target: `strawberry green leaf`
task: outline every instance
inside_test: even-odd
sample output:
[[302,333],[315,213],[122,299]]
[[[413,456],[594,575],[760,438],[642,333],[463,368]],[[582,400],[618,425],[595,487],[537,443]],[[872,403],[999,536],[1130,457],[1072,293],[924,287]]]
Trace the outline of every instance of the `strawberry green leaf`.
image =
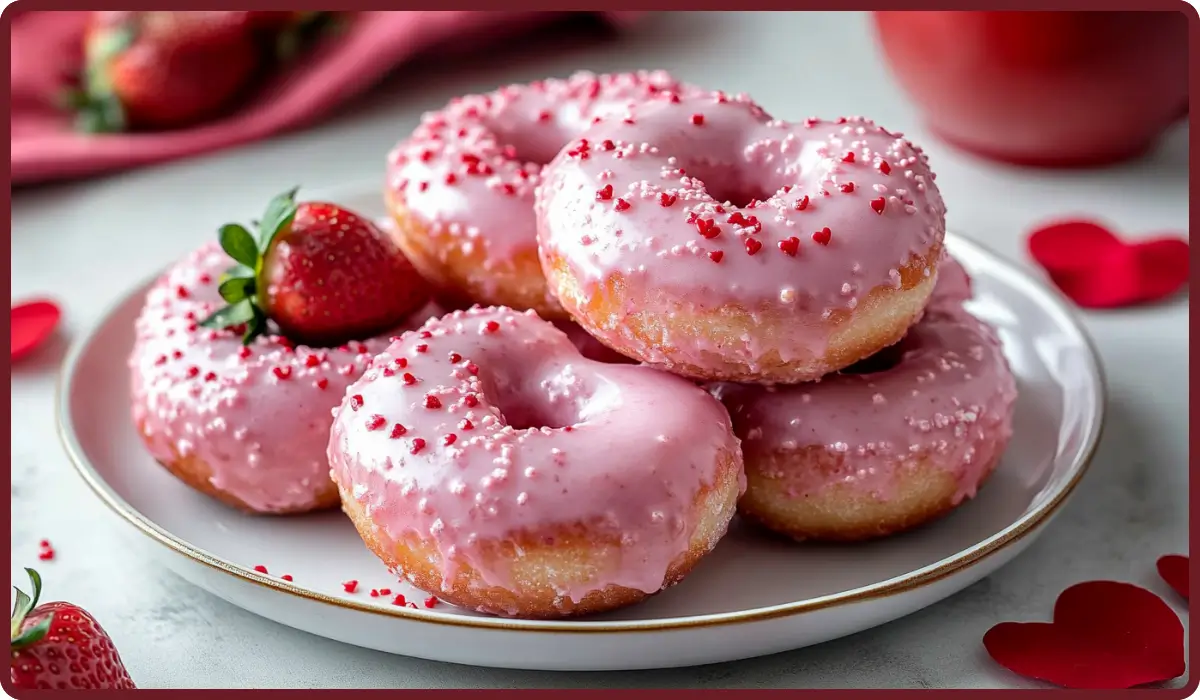
[[15,618],[23,614],[27,614],[33,607],[31,597],[18,588],[14,586],[15,594],[15,599],[12,617]]
[[35,607],[40,597],[42,586],[40,575],[36,570],[26,567],[25,570],[30,579],[31,585],[31,608]]
[[236,303],[220,309],[201,321],[199,325],[209,328],[223,329],[250,322],[259,312],[249,299],[243,299]]
[[89,104],[78,111],[75,117],[75,129],[83,133],[92,134],[106,133],[111,131],[105,120],[104,114],[100,110]]
[[10,620],[10,639],[16,636],[19,631],[23,621],[33,607],[30,596],[14,586],[16,593],[13,611]]
[[85,133],[112,133],[124,131],[126,124],[124,110],[120,102],[116,97],[109,95],[96,97],[93,93],[88,102],[78,109],[75,122],[76,129]]
[[239,224],[226,224],[219,230],[219,241],[223,250],[232,258],[243,265],[253,268],[258,264],[258,252],[257,245],[252,234]]
[[231,267],[223,272],[219,279],[219,283],[222,283],[226,280],[235,277],[252,277],[255,275],[255,271],[252,267],[248,267],[244,265],[239,264]]
[[243,345],[249,345],[252,340],[266,330],[266,325],[267,319],[264,313],[256,306],[251,305],[252,313],[252,318],[246,323],[246,330],[242,338]]
[[70,111],[77,111],[85,108],[89,106],[91,99],[87,92],[77,87],[68,87],[59,93],[56,100],[58,104],[62,109]]
[[137,35],[135,28],[127,24],[123,24],[89,35],[85,45],[85,52],[89,65],[112,60],[132,45]]
[[273,198],[265,211],[260,227],[259,250],[265,255],[276,235],[291,224],[296,214],[297,208],[295,196],[299,188],[296,187]]
[[53,621],[54,614],[50,613],[36,624],[22,630],[10,640],[11,648],[15,650],[29,646],[42,640],[48,632]]
[[26,567],[26,571],[30,578],[32,595],[28,595],[14,586],[16,592],[13,612],[11,618],[10,639],[16,638],[26,617],[36,605],[40,597],[41,587],[40,575],[34,570]]
[[218,288],[218,292],[223,299],[231,305],[246,299],[255,293],[255,279],[251,275],[250,277],[228,277],[221,282]]

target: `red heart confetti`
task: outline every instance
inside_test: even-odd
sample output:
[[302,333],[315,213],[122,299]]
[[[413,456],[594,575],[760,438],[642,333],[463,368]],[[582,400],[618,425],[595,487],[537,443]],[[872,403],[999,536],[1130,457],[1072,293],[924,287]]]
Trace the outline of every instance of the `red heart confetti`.
[[1152,592],[1131,584],[1112,581],[1090,581],[1071,586],[1060,595],[1054,606],[1053,623],[1027,623],[1005,622],[992,627],[983,638],[984,647],[997,663],[1022,676],[1047,681],[1067,688],[1120,689],[1172,679],[1185,673],[1184,630],[1178,617],[1164,601]]
[[1189,271],[1189,244],[1184,238],[1166,237],[1132,243],[1123,241],[1105,227],[1095,222],[1082,220],[1068,220],[1047,225],[1031,233],[1028,240],[1028,249],[1033,259],[1046,270],[1053,282],[1070,298],[1080,306],[1090,308],[1113,308],[1156,301],[1171,296],[1187,283]]
[[1181,596],[1185,599],[1189,599],[1189,560],[1187,556],[1173,554],[1161,557],[1157,562],[1157,570],[1162,579],[1169,585]]
[[11,329],[11,360],[15,362],[27,355],[52,335],[61,317],[61,310],[54,302],[47,300],[36,300],[19,304],[11,307],[10,325]]

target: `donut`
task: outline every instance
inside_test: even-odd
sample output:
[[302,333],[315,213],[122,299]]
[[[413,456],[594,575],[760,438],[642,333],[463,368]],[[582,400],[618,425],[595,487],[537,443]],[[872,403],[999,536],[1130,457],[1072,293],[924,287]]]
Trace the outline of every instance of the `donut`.
[[768,383],[806,382],[850,365],[899,340],[921,312],[931,292],[944,237],[945,208],[924,154],[909,142],[864,118],[812,119],[793,124],[774,119],[746,97],[695,91],[686,95],[667,93],[636,103],[625,116],[604,118],[569,143],[545,168],[535,204],[540,257],[550,290],[576,322],[620,353],[694,379]]
[[592,336],[585,330],[577,324],[571,321],[561,320],[556,320],[552,323],[563,332],[585,358],[600,362],[614,363],[637,364],[636,361],[615,351]]
[[549,79],[525,85],[510,85],[486,94],[458,97],[440,110],[426,114],[412,135],[397,145],[388,155],[385,203],[396,224],[391,230],[406,256],[438,287],[440,300],[448,306],[497,305],[536,310],[546,319],[566,318],[556,300],[548,294],[537,254],[533,194],[540,181],[540,167],[598,116],[625,113],[628,102],[681,86],[663,71],[603,75],[579,72],[566,79]]
[[730,411],[736,433],[742,440],[748,485],[738,509],[744,517],[797,540],[853,541],[879,537],[916,527],[951,510],[973,495],[997,465],[1009,439],[1017,388],[995,332],[962,308],[965,274],[950,258],[942,263],[938,285],[923,317],[899,343],[854,366],[814,383],[774,387],[723,383],[712,388]]
[[726,532],[744,483],[740,452],[724,407],[703,389],[681,378],[639,365],[601,363],[585,359],[562,332],[531,311],[478,307],[452,313],[405,334],[374,359],[371,368],[349,388],[335,416],[329,439],[328,458],[344,509],[367,545],[396,575],[458,606],[505,617],[557,618],[595,613],[635,603],[681,580]]
[[133,423],[152,456],[171,473],[192,488],[240,510],[269,514],[297,513],[337,506],[339,499],[324,455],[333,410],[347,386],[363,372],[372,357],[388,345],[387,337],[373,338],[331,349],[296,346],[273,329],[244,346],[238,332],[204,328],[197,324],[223,303],[217,289],[221,274],[233,264],[215,241],[192,252],[154,282],[135,324],[135,344],[130,356]]

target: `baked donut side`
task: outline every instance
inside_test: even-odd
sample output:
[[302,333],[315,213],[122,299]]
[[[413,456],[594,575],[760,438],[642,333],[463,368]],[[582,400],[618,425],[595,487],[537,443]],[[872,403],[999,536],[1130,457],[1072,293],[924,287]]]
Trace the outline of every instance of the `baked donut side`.
[[[941,251],[939,246],[899,269],[900,286],[873,290],[856,307],[855,313],[834,309],[815,322],[767,304],[753,309],[732,302],[714,308],[680,301],[678,297],[660,290],[633,291],[622,274],[616,272],[603,283],[603,292],[581,289],[579,278],[567,271],[564,260],[550,253],[548,279],[552,280],[560,301],[582,328],[617,354],[629,356],[686,377],[702,381],[722,376],[726,381],[784,383],[814,380],[869,356],[899,341],[923,313],[934,283],[930,274]],[[821,340],[799,341],[812,351],[795,350],[798,336],[810,335]]]
[[634,603],[681,580],[725,532],[744,484],[740,449],[724,408],[704,390],[682,379],[644,366],[600,363],[583,357],[562,331],[532,313],[500,308],[475,308],[451,313],[401,337],[375,359],[370,369],[348,390],[329,437],[329,461],[346,510],[368,546],[395,573],[459,606],[499,615],[528,618],[556,618],[594,613]]
[[128,362],[131,373],[131,416],[136,429],[154,459],[187,485],[235,508],[254,513],[287,514],[329,508],[338,504],[338,492],[330,479],[325,447],[333,409],[347,386],[364,371],[372,356],[388,344],[386,336],[332,348],[297,346],[276,333],[268,333],[243,346],[240,332],[205,328],[198,323],[224,303],[217,290],[221,276],[233,263],[214,241],[192,252],[153,283],[135,325],[136,341]]
[[[738,512],[770,529],[800,540],[852,541],[880,537],[915,527],[945,514],[974,495],[999,462],[1009,440],[1017,387],[994,331],[968,313],[954,295],[966,288],[940,283],[924,317],[900,343],[847,370],[808,384],[773,387],[721,384],[712,388],[730,410],[736,433],[742,438],[748,485]],[[947,259],[942,269],[957,278],[966,279],[957,264]]]
[[[341,494],[343,509],[354,523],[368,548],[397,576],[457,606],[486,613],[526,619],[551,619],[582,616],[630,606],[683,580],[724,535],[736,510],[740,465],[739,455],[729,451],[719,459],[718,482],[702,488],[687,509],[696,514],[695,527],[684,550],[671,560],[654,592],[617,584],[592,587],[596,572],[620,568],[629,554],[619,535],[603,533],[608,529],[596,523],[517,533],[501,541],[489,541],[478,548],[479,567],[467,562],[454,565],[449,574],[439,544],[432,538],[411,534],[397,538],[390,537],[367,513],[367,508],[343,488]],[[499,585],[484,572],[506,569],[505,581]]]
[[747,97],[698,92],[686,95],[667,94],[635,104],[627,118],[604,118],[565,147],[545,169],[537,197],[540,256],[552,291],[575,321],[620,353],[694,379],[776,383],[806,382],[849,365],[898,340],[921,312],[931,293],[945,233],[945,208],[924,154],[906,140],[860,117],[790,124],[773,119]]
[[442,109],[426,114],[413,133],[389,152],[384,200],[395,222],[394,238],[419,271],[439,288],[439,296],[452,306],[476,303],[534,310],[547,319],[567,318],[548,288],[537,256],[533,193],[541,180],[541,167],[566,143],[599,116],[624,113],[628,104],[667,89],[682,89],[679,83],[662,70],[600,75],[580,71],[565,79],[546,79],[526,85],[509,85],[485,94],[457,97]]

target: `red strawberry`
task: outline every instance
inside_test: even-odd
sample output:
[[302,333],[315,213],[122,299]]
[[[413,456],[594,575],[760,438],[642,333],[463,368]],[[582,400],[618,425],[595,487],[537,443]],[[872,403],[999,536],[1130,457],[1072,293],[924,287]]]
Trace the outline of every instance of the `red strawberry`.
[[73,97],[82,130],[107,132],[131,129],[166,129],[185,126],[217,115],[253,81],[263,59],[255,37],[253,19],[248,12],[224,11],[200,12],[152,11],[148,12],[95,12],[84,39],[86,60],[81,92]]
[[35,607],[41,592],[41,578],[33,569],[26,569],[32,584],[32,597],[17,589],[11,624],[11,682],[16,689],[131,689],[135,686],[110,638],[90,613],[70,603],[54,602]]
[[246,324],[244,343],[263,332],[270,318],[289,339],[312,345],[336,345],[391,330],[429,299],[427,285],[393,241],[372,222],[334,204],[315,202],[295,203],[295,189],[273,198],[261,220],[257,240],[242,225],[228,224],[219,231],[222,248],[239,264],[223,278],[219,291],[230,306],[222,308],[201,323],[210,328],[228,328]]

